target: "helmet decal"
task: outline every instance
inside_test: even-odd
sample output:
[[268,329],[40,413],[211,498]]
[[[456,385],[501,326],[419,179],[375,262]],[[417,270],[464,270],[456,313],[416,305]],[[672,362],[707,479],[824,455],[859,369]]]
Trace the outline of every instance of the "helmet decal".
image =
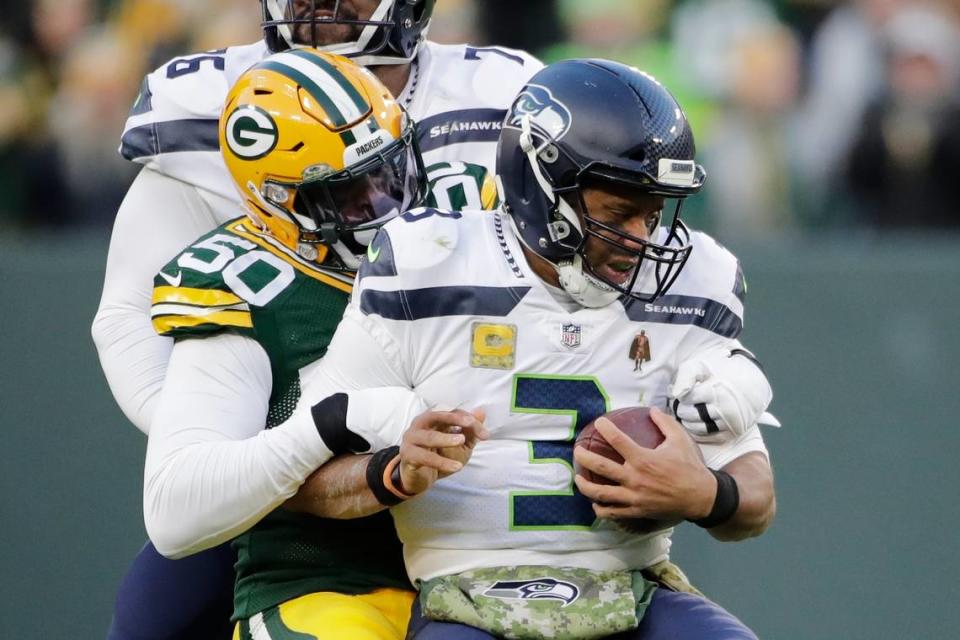
[[267,111],[252,105],[241,105],[234,110],[228,118],[225,127],[225,138],[230,151],[243,160],[255,160],[263,157],[272,151],[278,142],[279,136],[276,123]]
[[219,127],[220,147],[228,170],[252,219],[287,248],[322,261],[327,269],[355,270],[374,232],[391,218],[422,201],[426,194],[426,176],[416,139],[415,125],[375,75],[345,58],[310,49],[294,49],[272,55],[244,72],[229,93]]
[[259,67],[275,71],[296,82],[313,97],[324,110],[335,127],[342,127],[359,119],[369,112],[370,106],[346,77],[327,61],[304,51],[293,51],[275,55],[265,62],[260,63]]
[[561,140],[569,130],[572,122],[572,117],[570,111],[565,104],[556,99],[548,88],[531,84],[526,87],[515,100],[510,112],[508,126],[520,127],[524,116],[530,116],[531,123],[547,134],[554,140]]
[[[680,215],[683,199],[698,192],[705,179],[705,170],[696,162],[693,133],[677,100],[654,77],[613,61],[580,59],[557,62],[539,71],[515,100],[501,130],[496,168],[501,180],[504,208],[511,216],[524,247],[554,265],[562,288],[584,306],[605,306],[620,297],[652,301],[667,292],[682,269],[692,248]],[[588,193],[599,191],[616,194],[628,202],[643,201],[629,222],[638,223],[640,215],[658,214],[670,205],[674,213],[662,229],[631,227],[608,210],[602,199],[587,198]]]
[[661,158],[658,162],[658,167],[657,180],[664,184],[682,187],[693,187],[696,177],[696,163],[691,160],[678,160],[667,158]]

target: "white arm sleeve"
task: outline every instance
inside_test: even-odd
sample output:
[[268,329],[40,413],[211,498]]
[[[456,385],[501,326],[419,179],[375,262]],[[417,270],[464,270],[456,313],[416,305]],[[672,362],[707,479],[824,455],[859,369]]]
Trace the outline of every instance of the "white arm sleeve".
[[[148,433],[155,406],[163,383],[172,344],[171,339],[157,335],[151,324],[150,309],[154,275],[179,251],[221,222],[240,214],[236,204],[201,191],[192,186],[145,168],[135,179],[118,211],[111,238],[101,302],[92,326],[92,334],[107,381],[118,404],[126,416],[144,433]],[[221,212],[219,221],[214,211]]]
[[272,384],[270,362],[263,348],[251,338],[232,334],[223,334],[208,338],[177,341],[170,358],[167,379],[159,399],[147,450],[144,490],[144,514],[147,531],[159,552],[170,557],[181,557],[227,541],[242,532],[295,493],[306,477],[331,456],[313,424],[289,422],[270,430],[264,430]]
[[322,359],[301,369],[301,399],[295,412],[284,425],[293,422],[316,426],[312,408],[321,401],[337,393],[347,393],[349,400],[346,422],[347,429],[367,441],[373,451],[399,444],[405,431],[415,417],[429,409],[428,405],[410,389],[413,385],[400,362],[396,344],[387,331],[377,324],[376,319],[364,315],[351,303],[339,325],[326,354]]
[[[410,422],[426,409],[425,403],[407,387],[377,386],[396,382],[374,341],[356,322],[348,322],[346,332],[338,331],[327,357],[301,372],[304,379],[311,368],[315,373],[312,386],[304,386],[304,396],[292,418],[272,429],[264,430],[273,381],[268,355],[254,339],[234,334],[223,334],[208,338],[181,340],[174,347],[149,438],[144,483],[144,515],[148,533],[161,555],[178,558],[225,542],[248,529],[296,492],[307,477],[334,454],[320,434],[314,405],[337,392],[348,394],[345,429],[363,438],[372,452],[398,443]],[[360,342],[348,348],[356,337]]]

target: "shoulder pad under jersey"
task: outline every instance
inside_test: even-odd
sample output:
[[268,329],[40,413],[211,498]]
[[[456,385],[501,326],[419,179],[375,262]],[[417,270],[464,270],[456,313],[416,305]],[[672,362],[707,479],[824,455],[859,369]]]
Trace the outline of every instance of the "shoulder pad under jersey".
[[253,44],[177,57],[163,64],[145,77],[125,125],[119,152],[126,158],[162,171],[157,165],[161,157],[167,154],[183,152],[219,152],[217,128],[224,101],[231,86],[244,71],[268,54],[266,46],[262,41]]

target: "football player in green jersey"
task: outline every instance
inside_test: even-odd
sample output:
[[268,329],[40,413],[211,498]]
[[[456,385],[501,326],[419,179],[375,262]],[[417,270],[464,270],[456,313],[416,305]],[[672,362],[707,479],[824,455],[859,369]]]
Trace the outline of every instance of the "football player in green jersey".
[[[367,459],[346,455],[324,467],[325,478],[339,477],[329,488],[329,519],[299,513],[297,506],[317,514],[318,504],[281,506],[332,453],[378,451],[397,444],[349,433],[337,438],[310,430],[269,429],[287,419],[300,398],[299,368],[323,356],[349,298],[355,272],[377,229],[391,218],[428,200],[427,181],[411,121],[373,74],[338,56],[298,49],[269,57],[245,73],[229,93],[220,124],[220,144],[228,169],[241,192],[248,214],[207,233],[164,267],[155,280],[152,315],[157,332],[176,339],[161,400],[151,430],[146,463],[144,506],[147,529],[157,548],[167,556],[180,557],[233,539],[238,552],[234,618],[238,623],[233,637],[386,639],[404,637],[413,597],[392,522],[366,484]],[[439,477],[460,470],[477,440],[485,437],[482,412],[429,411],[408,417],[413,426],[405,436],[384,488],[418,494]],[[450,183],[439,198],[453,202],[468,190],[492,198],[485,174],[449,182],[457,167],[440,166],[433,181]],[[346,414],[360,424],[376,418],[378,402],[352,402]],[[268,481],[251,481],[250,466],[267,471]],[[250,504],[270,505],[251,515]]]

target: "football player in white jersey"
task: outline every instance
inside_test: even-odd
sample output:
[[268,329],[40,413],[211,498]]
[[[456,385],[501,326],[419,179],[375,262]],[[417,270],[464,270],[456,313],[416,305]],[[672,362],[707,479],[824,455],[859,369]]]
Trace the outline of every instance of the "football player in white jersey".
[[[493,215],[432,209],[411,211],[384,226],[371,246],[351,302],[324,359],[304,370],[303,402],[284,429],[303,421],[316,427],[325,443],[342,441],[349,433],[381,446],[394,442],[405,427],[402,417],[425,406],[483,408],[490,435],[463,469],[413,499],[401,473],[369,475],[372,484],[406,500],[392,508],[410,577],[422,590],[407,637],[419,640],[508,637],[615,637],[648,640],[757,637],[732,615],[702,597],[670,591],[646,580],[642,571],[669,556],[671,529],[639,534],[624,530],[615,521],[637,517],[692,521],[723,541],[762,534],[776,513],[772,472],[757,423],[765,404],[751,408],[745,427],[697,444],[669,414],[653,411],[666,442],[654,450],[642,449],[606,420],[597,420],[599,430],[626,459],[621,465],[572,446],[582,426],[609,410],[637,405],[668,407],[677,391],[670,386],[689,361],[748,360],[739,355],[743,313],[743,283],[737,259],[706,234],[689,230],[678,218],[682,199],[700,190],[706,174],[694,159],[694,140],[683,112],[670,93],[649,75],[616,63],[594,60],[558,62],[535,75],[516,100],[501,133],[498,161],[504,211]],[[394,422],[365,426],[347,420],[355,391],[375,387],[413,390],[384,397],[384,404],[395,402]],[[573,474],[572,460],[613,481],[609,486]],[[641,331],[646,339],[643,367],[635,366],[632,344]]]
[[[244,212],[218,152],[217,124],[227,92],[242,72],[274,51],[309,45],[345,55],[371,68],[419,124],[420,144],[440,206],[449,206],[446,195],[479,205],[484,196],[472,176],[482,168],[492,172],[499,126],[514,94],[542,65],[527,53],[500,48],[437,44],[424,40],[436,0],[263,0],[264,41],[176,58],[146,76],[125,127],[120,150],[126,158],[144,165],[119,209],[113,229],[102,297],[91,331],[112,393],[127,417],[143,432],[148,433],[165,375],[173,340],[157,335],[150,322],[152,279],[167,260],[197,237]],[[217,637],[217,625],[229,630],[233,554],[226,547],[174,563],[165,560],[148,544],[120,586],[110,638]]]

